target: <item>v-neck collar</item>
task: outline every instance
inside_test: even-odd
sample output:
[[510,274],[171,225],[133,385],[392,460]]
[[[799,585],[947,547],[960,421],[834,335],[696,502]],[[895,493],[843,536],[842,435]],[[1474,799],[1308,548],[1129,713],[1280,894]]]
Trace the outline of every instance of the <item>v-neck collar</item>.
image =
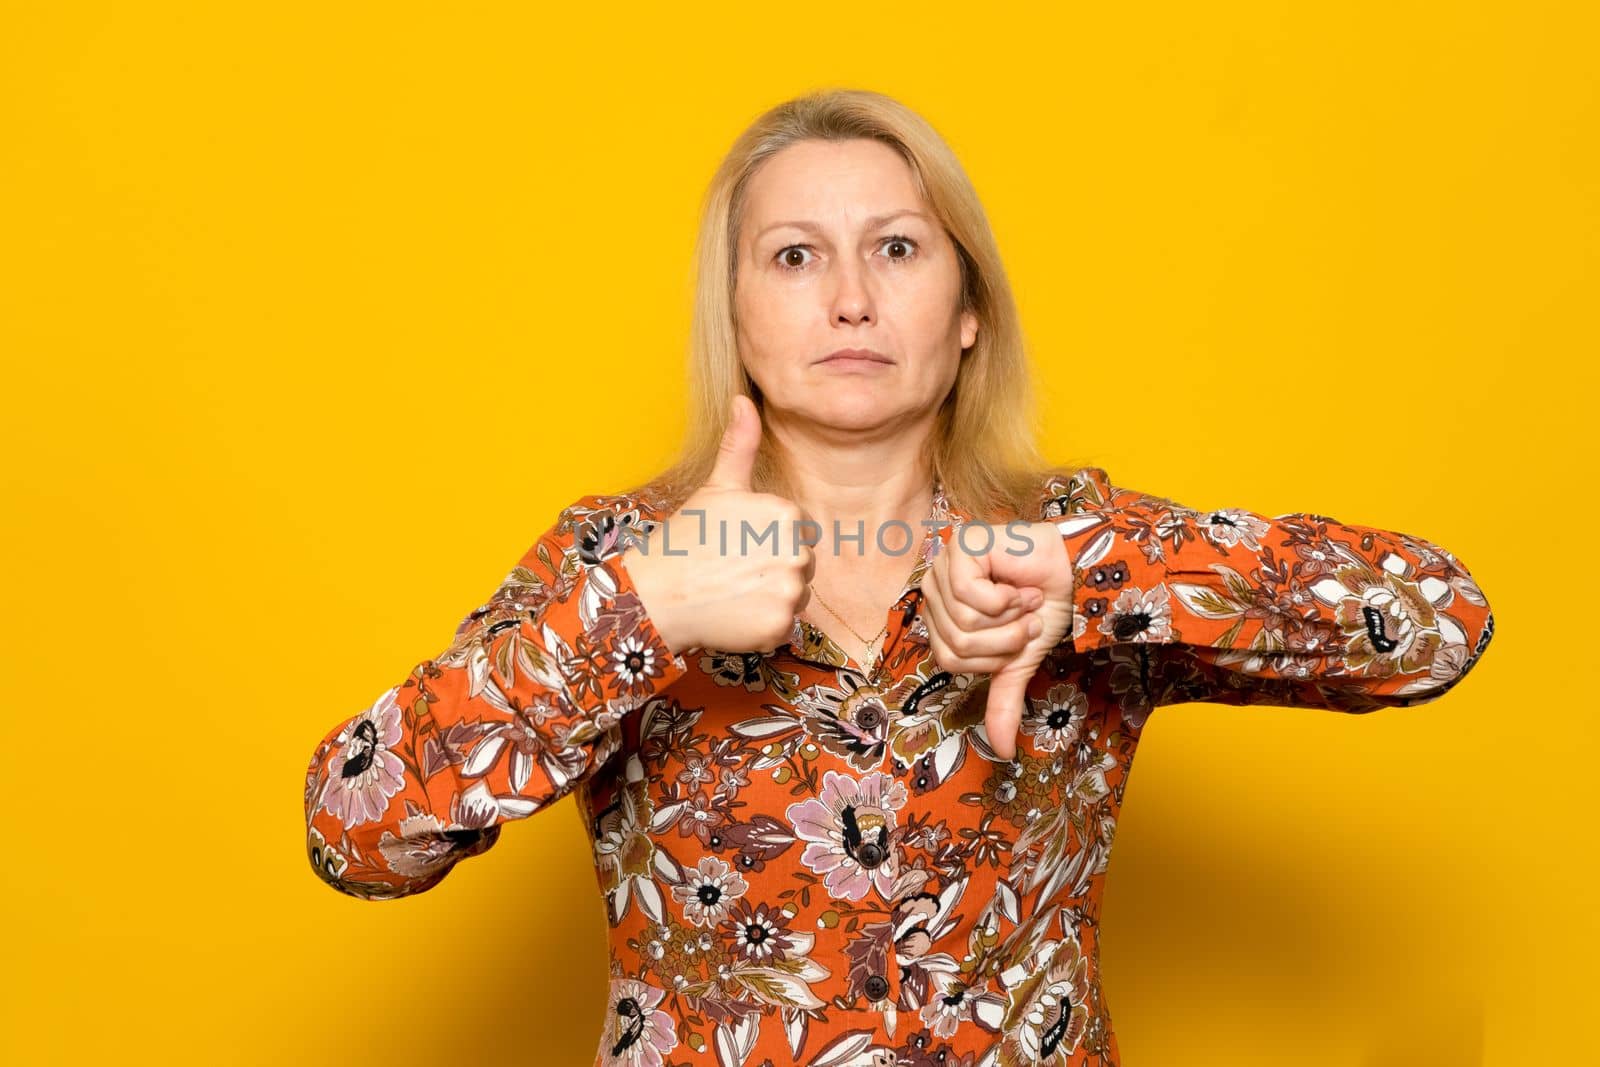
[[939,524],[925,528],[917,559],[899,594],[887,613],[888,630],[871,672],[854,656],[839,646],[827,633],[796,614],[789,641],[776,649],[803,661],[830,667],[846,669],[861,677],[870,677],[879,671],[915,618],[922,594],[920,584],[935,555],[935,545],[942,544],[937,532],[945,524],[958,528],[970,520],[970,514],[949,499],[941,483],[935,482],[929,521]]

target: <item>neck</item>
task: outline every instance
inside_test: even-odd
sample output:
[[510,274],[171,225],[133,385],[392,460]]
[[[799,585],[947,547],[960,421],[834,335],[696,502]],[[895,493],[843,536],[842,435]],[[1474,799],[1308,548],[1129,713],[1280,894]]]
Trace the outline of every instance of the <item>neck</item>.
[[836,478],[818,479],[796,489],[794,500],[816,524],[817,552],[839,562],[878,558],[899,554],[909,539],[914,548],[929,531],[923,521],[929,516],[934,492],[930,478],[896,473],[866,485]]
[[[818,567],[826,570],[830,562],[886,558],[905,547],[908,526],[913,549],[929,530],[922,522],[929,516],[933,492],[933,476],[923,453],[923,434],[907,434],[903,427],[885,438],[842,440],[809,432],[801,434],[774,429],[774,436],[782,446],[791,499],[818,525]],[[909,552],[894,558],[909,561]],[[896,520],[906,527],[887,526]]]

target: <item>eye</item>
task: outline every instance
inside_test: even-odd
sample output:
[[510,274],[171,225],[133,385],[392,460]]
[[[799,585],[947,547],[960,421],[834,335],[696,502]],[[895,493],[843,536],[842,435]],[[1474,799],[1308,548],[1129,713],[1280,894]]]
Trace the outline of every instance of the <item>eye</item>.
[[[919,246],[916,241],[902,234],[892,234],[883,238],[879,247],[898,248],[899,252],[885,257],[894,263],[904,263],[917,257]],[[799,254],[812,252],[811,245],[797,244],[784,247],[775,254],[774,259],[780,268],[787,271],[800,271],[806,269],[807,261],[802,258],[799,262],[795,262],[793,257]]]
[[791,253],[801,251],[810,251],[810,245],[791,245],[779,250],[774,257],[782,269],[791,271],[804,270],[805,262],[798,264],[791,264],[789,257]]
[[904,235],[894,234],[886,237],[882,243],[886,246],[900,246],[906,250],[903,254],[886,257],[893,262],[904,262],[916,257],[918,246],[914,240]]

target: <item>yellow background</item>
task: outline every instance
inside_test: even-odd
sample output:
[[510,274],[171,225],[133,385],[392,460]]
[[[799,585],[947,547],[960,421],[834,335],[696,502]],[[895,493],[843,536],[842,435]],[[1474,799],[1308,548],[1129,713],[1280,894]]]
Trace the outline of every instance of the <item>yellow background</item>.
[[1107,999],[1128,1066],[1567,1064],[1589,1059],[1596,957],[1592,547],[1597,247],[1597,27],[1582,4],[1376,4],[1119,6],[1014,14],[999,5],[580,6],[581,17],[526,5],[6,5],[0,43],[0,347],[4,360],[6,856],[0,875],[7,918],[0,1058],[10,1063],[588,1064],[604,1009],[605,920],[572,800],[519,826],[429,894],[381,905],[340,897],[315,879],[303,854],[302,773],[315,741],[443,646],[565,502],[625,486],[667,460],[679,430],[692,239],[701,189],[731,138],[764,107],[815,85],[874,87],[924,112],[957,149],[991,212],[1035,348],[1053,457],[1089,457],[1122,483],[1198,506],[1311,511],[1428,537],[1458,553],[1491,598],[1500,634],[1474,675],[1437,704],[1358,717],[1306,710],[1187,705],[1160,710],[1142,743],[1109,878],[1103,963]]

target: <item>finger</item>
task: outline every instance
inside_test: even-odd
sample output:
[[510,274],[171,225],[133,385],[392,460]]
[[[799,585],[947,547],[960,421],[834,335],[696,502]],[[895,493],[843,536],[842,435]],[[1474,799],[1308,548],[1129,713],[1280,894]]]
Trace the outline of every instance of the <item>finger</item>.
[[952,599],[984,616],[991,617],[1001,614],[1017,597],[1017,587],[989,579],[987,565],[977,557],[969,554],[958,547],[950,550],[951,556],[948,567],[948,591],[953,594]]
[[705,485],[722,489],[751,491],[751,476],[762,433],[760,416],[751,399],[742,393],[733,397],[729,423],[724,433],[715,464]]
[[[994,615],[979,615],[974,617],[980,620],[982,625],[991,626],[1008,622],[1040,607],[1043,603],[1044,597],[1033,587],[1018,589],[1005,583],[996,583],[997,588],[1008,590],[1012,593],[1012,598],[1004,610]],[[958,611],[963,607],[958,601]]]
[[925,593],[923,608],[930,635],[936,634],[954,656],[965,659],[999,656],[1016,656],[1035,635],[1042,631],[1043,621],[1034,613],[1026,613],[1004,623],[986,623],[976,630],[963,627],[950,617],[948,603],[935,581],[931,595]]
[[999,656],[1017,656],[1042,630],[1042,622],[1036,614],[1029,613],[1010,622],[975,631],[959,630],[952,632],[947,628],[941,633],[955,654],[968,658]]
[[946,650],[934,652],[934,659],[937,669],[955,674],[959,673],[976,674],[992,674],[1002,669],[1009,663],[1013,661],[1014,657],[993,657],[975,660],[968,660],[954,655]]
[[985,715],[985,728],[991,746],[999,756],[1008,760],[1016,758],[1017,743],[1026,693],[1026,686],[1031,673],[1002,669],[991,681]]
[[[953,550],[947,547],[940,551],[934,571],[934,583],[941,597],[941,606],[952,630],[971,632],[982,630],[1017,618],[1025,608],[1005,609],[994,616],[978,610],[955,595],[955,579],[952,572],[962,565],[956,561],[963,554],[957,549]],[[1004,586],[1012,591],[1013,600],[1021,598],[1012,587]]]
[[941,669],[955,673],[964,672],[975,672],[979,669],[953,651],[945,638],[947,626],[942,605],[942,596],[934,576],[935,570],[942,565],[936,556],[935,562],[924,575],[921,586],[923,592],[919,612],[928,635],[929,647],[937,666]]
[[938,669],[956,673],[980,673],[987,674],[999,671],[1016,659],[1015,654],[977,658],[964,657],[954,653],[933,627],[929,627],[929,647]]

